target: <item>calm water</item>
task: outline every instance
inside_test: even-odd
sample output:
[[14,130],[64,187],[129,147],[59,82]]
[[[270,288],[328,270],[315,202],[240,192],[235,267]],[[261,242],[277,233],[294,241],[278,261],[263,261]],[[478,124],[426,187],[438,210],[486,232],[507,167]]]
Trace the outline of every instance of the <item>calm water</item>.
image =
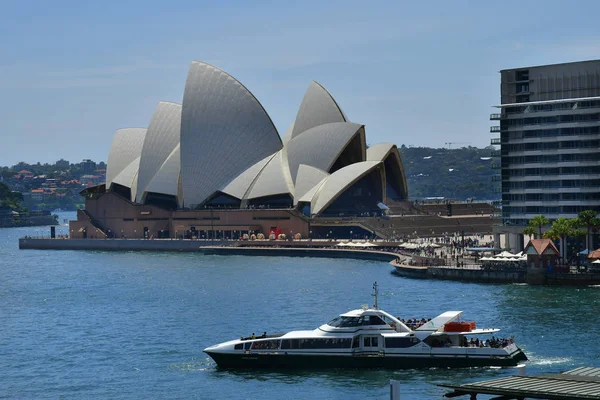
[[[249,334],[315,328],[342,312],[371,302],[372,281],[380,282],[380,307],[403,317],[433,317],[447,310],[465,310],[465,318],[476,320],[480,326],[500,327],[505,336],[513,335],[531,359],[527,364],[527,373],[557,372],[584,365],[600,366],[600,315],[600,288],[559,288],[518,285],[488,285],[406,279],[395,276],[387,263],[346,260],[204,256],[196,254],[31,251],[18,251],[17,237],[49,231],[45,228],[0,229],[0,398],[94,398],[303,399],[389,399],[389,379],[401,380],[402,399],[442,398],[444,391],[434,384],[454,382],[465,383],[517,373],[515,369],[429,370],[405,371],[237,372],[220,371],[201,350],[212,344]],[[75,217],[67,212],[61,218]]]

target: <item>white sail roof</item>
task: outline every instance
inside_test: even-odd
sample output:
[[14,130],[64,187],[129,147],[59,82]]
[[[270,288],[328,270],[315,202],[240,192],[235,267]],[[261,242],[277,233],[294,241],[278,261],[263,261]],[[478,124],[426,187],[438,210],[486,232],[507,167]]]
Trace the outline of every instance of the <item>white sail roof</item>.
[[308,203],[312,202],[313,198],[315,198],[315,195],[321,187],[327,180],[329,176],[328,176],[324,178],[312,188],[302,196],[298,198],[297,202],[308,202]]
[[294,123],[291,124],[291,125],[286,131],[282,139],[283,146],[287,146],[287,144],[291,139],[293,131],[294,125]]
[[287,144],[287,157],[291,176],[293,181],[296,182],[296,177],[299,165],[302,164],[308,165],[328,172],[339,156],[353,138],[360,133],[363,126],[359,124],[344,122],[337,122],[335,123],[329,123],[317,126],[302,133],[302,135],[295,137]]
[[384,161],[386,157],[395,145],[392,143],[379,143],[368,147],[366,153],[367,161]]
[[285,173],[284,168],[287,168],[283,161],[282,151],[279,151],[274,157],[270,159],[266,166],[262,169],[252,186],[246,194],[246,199],[251,199],[288,193],[293,196],[294,185],[289,178],[289,175]]
[[115,178],[136,159],[140,157],[146,132],[146,128],[125,128],[117,130],[112,142],[107,162],[106,181],[106,188],[109,189]]
[[324,171],[305,164],[300,164],[298,171],[295,188],[294,200],[294,204],[297,204],[300,198],[306,194],[313,188],[321,182],[330,175]]
[[[366,153],[368,161],[381,161],[386,162],[386,175],[388,176],[388,183],[392,185],[398,193],[396,194],[402,198],[408,198],[408,187],[403,164],[397,146],[392,143],[379,143],[368,148]],[[392,171],[387,171],[388,167]]]
[[[141,194],[140,197],[149,192],[170,195],[179,197],[178,189],[180,169],[180,145],[177,145],[160,167],[158,171],[147,186],[144,193]],[[139,178],[138,181],[138,195],[140,190],[139,185]]]
[[186,83],[182,108],[181,139],[181,178],[185,205],[193,207],[203,202],[212,194],[225,186],[240,174],[267,156],[280,150],[282,146],[280,137],[269,116],[254,96],[239,82],[225,72],[213,66],[195,60],[190,67]]
[[376,168],[380,167],[383,163],[376,161],[364,161],[366,162],[355,163],[341,169],[330,175],[311,199],[311,214],[318,214],[325,210],[334,200],[355,182]]
[[325,124],[337,122],[346,122],[348,121],[342,110],[328,91],[318,83],[313,81],[310,85],[305,94],[296,117],[291,137],[292,139],[314,127]]
[[239,199],[242,199],[253,183],[258,175],[269,161],[279,153],[275,153],[264,158],[249,168],[228,184],[225,188],[221,190],[224,193]]
[[130,188],[131,192],[131,197],[129,200],[134,201],[137,191],[137,180],[139,167],[140,157],[139,157],[134,160],[126,167],[113,179],[112,183],[118,184],[126,187]]
[[[136,202],[141,202],[143,194],[148,191],[148,186],[168,157],[179,144],[180,137],[181,115],[181,105],[167,102],[160,102],[157,107],[148,126],[142,149],[139,169]],[[178,178],[179,170],[177,170],[177,175],[172,176],[171,178],[175,183]]]

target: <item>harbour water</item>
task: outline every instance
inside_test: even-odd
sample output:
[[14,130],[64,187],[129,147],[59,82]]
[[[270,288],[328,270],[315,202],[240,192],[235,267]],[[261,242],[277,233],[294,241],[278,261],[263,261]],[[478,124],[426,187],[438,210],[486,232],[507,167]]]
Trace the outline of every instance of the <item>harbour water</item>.
[[[476,320],[479,326],[502,328],[501,336],[513,336],[529,357],[526,374],[558,372],[585,365],[600,366],[600,343],[597,329],[600,324],[600,287],[583,288],[469,284],[449,281],[416,280],[395,276],[388,263],[351,260],[274,257],[204,256],[200,254],[18,250],[17,237],[49,232],[49,228],[0,228],[0,398],[75,398],[320,399],[388,399],[390,378],[401,382],[402,399],[440,399],[445,392],[436,383],[463,383],[516,374],[517,370],[488,368],[454,370],[438,369],[410,371],[367,370],[297,371],[221,371],[202,351],[206,346],[247,334],[316,328],[343,311],[372,303],[372,282],[379,281],[381,308],[402,317],[433,317],[447,310],[465,310],[465,319]],[[58,219],[73,218],[75,213],[64,213]],[[58,227],[58,233],[66,232],[66,227]]]

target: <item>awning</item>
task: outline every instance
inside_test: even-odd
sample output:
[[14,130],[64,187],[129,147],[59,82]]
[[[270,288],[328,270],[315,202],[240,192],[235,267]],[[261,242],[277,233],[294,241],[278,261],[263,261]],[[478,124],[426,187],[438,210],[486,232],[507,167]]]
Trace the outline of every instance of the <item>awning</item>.
[[389,207],[384,204],[385,203],[380,202],[376,205],[380,208],[378,209],[385,210],[389,210]]

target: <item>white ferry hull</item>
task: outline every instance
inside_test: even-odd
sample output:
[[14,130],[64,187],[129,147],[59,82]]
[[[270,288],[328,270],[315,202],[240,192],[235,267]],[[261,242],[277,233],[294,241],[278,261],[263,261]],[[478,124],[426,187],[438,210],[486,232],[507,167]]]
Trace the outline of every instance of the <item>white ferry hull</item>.
[[518,347],[514,353],[503,356],[488,356],[438,355],[434,356],[428,355],[386,355],[382,353],[361,355],[343,354],[287,354],[283,352],[259,353],[250,353],[242,352],[238,354],[205,351],[217,364],[221,368],[289,368],[312,369],[345,368],[355,369],[364,368],[405,369],[412,369],[438,367],[450,367],[455,368],[489,366],[515,366],[520,362],[528,359]]

